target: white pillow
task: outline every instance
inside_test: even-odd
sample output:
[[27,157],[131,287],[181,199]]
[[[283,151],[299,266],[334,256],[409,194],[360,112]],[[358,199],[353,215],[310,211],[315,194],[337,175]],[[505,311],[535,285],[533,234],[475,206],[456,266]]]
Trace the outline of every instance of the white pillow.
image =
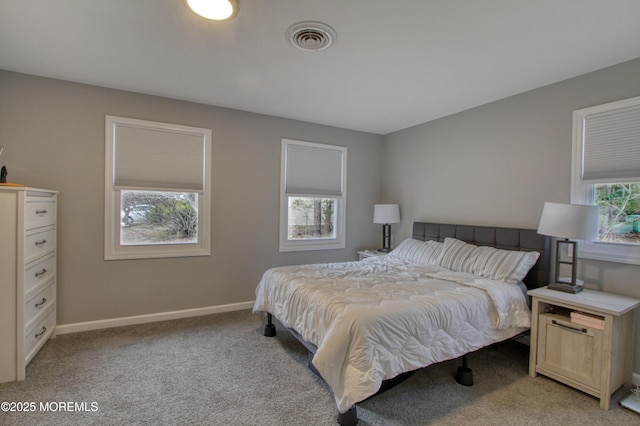
[[440,260],[440,265],[450,270],[458,272],[466,272],[470,273],[472,272],[467,260],[477,246],[469,244],[457,239],[448,237],[445,238],[443,250]]
[[423,241],[407,238],[389,254],[392,256],[410,261],[417,264],[424,265],[437,265],[443,248],[443,243],[435,241]]
[[473,263],[471,266],[472,273],[488,278],[515,284],[526,276],[529,271],[535,264],[540,255],[538,252],[530,252],[505,250],[482,246],[476,248],[472,259]]
[[506,250],[485,246],[477,246],[452,238],[446,238],[442,255],[440,265],[453,271],[470,273],[487,278],[515,284],[524,278],[528,272],[535,264],[540,255],[538,252],[529,252]]

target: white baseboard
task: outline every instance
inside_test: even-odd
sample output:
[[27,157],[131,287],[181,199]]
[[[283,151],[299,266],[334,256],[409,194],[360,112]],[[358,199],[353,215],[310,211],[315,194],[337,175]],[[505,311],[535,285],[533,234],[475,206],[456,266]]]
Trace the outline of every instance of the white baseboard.
[[254,301],[238,303],[199,308],[135,316],[117,318],[76,323],[71,324],[57,325],[55,331],[56,334],[64,334],[95,330],[109,328],[147,323],[184,318],[227,312],[253,308]]

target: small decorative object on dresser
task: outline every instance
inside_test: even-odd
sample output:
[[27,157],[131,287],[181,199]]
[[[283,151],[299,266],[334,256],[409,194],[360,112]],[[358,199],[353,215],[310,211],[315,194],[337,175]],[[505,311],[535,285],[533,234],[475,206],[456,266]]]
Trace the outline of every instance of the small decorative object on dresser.
[[529,370],[530,376],[535,377],[538,373],[559,381],[600,399],[600,408],[608,410],[612,394],[626,382],[631,381],[634,344],[635,309],[640,305],[640,300],[587,289],[577,294],[553,291],[546,288],[538,288],[527,292],[532,298],[531,342]]
[[[6,183],[7,181],[7,177],[8,173],[6,167],[7,166],[2,166],[2,167],[0,170],[0,183]],[[2,155],[4,148],[1,144],[0,147],[0,156]]]
[[2,240],[0,246],[0,383],[24,379],[26,366],[49,338],[54,335],[56,323],[56,239],[57,191],[11,186],[0,186],[0,233]]

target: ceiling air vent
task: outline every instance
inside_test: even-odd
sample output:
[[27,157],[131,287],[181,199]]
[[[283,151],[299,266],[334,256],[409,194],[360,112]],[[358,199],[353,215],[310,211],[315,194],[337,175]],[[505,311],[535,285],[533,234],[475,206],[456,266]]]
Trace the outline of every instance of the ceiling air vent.
[[327,48],[336,41],[337,37],[335,30],[328,25],[318,22],[307,21],[295,24],[288,28],[286,32],[286,37],[293,46],[300,49],[310,51],[319,51]]

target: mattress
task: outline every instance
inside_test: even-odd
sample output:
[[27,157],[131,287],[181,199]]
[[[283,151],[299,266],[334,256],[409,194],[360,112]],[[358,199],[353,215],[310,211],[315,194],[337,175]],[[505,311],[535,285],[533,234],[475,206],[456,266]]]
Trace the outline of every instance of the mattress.
[[270,312],[285,326],[294,330],[305,340],[317,347],[312,363],[332,389],[339,411],[344,413],[353,405],[376,393],[385,379],[391,379],[402,373],[454,358],[519,334],[530,326],[530,313],[525,296],[517,285],[463,272],[455,272],[438,265],[422,265],[389,254],[354,262],[278,267],[266,271],[257,287],[254,312]]

